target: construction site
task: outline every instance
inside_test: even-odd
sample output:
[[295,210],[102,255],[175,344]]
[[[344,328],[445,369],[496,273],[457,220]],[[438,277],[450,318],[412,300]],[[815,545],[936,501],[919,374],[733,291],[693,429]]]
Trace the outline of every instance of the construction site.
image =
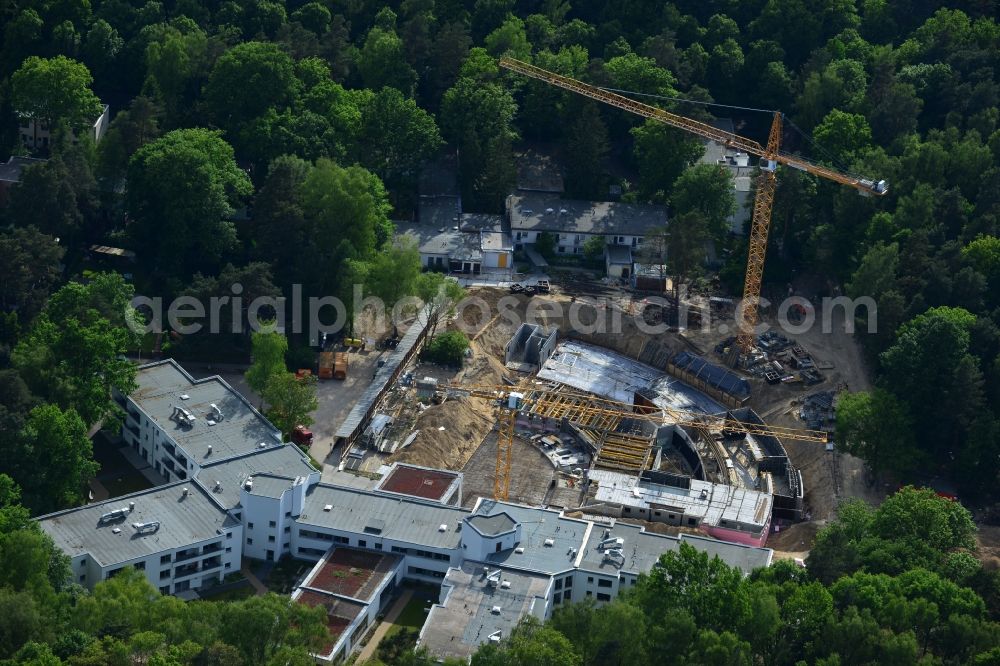
[[[493,497],[536,506],[562,509],[576,516],[631,521],[663,534],[694,533],[794,553],[808,549],[809,524],[828,518],[841,498],[874,495],[860,461],[837,451],[832,442],[834,396],[840,388],[867,386],[859,353],[847,333],[805,335],[795,341],[825,368],[823,379],[812,386],[803,381],[771,383],[753,371],[729,369],[713,350],[725,336],[689,329],[650,335],[638,329],[642,300],[621,290],[615,304],[584,292],[555,287],[549,295],[509,295],[505,289],[481,288],[470,291],[497,311],[500,299],[514,299],[516,315],[526,322],[530,311],[537,321],[513,325],[509,317],[484,319],[479,308],[463,310],[445,326],[473,330],[470,353],[461,371],[421,363],[407,349],[422,325],[416,320],[343,424],[333,457],[327,461],[339,480],[352,473],[359,484],[377,484],[386,466],[400,462],[464,472],[463,505],[472,506],[478,497]],[[563,314],[571,303],[585,322],[615,319],[621,332],[580,333]]]
[[[459,372],[415,364],[429,322],[417,319],[374,375],[372,384],[336,432],[337,470],[375,479],[393,461],[464,471],[467,502],[479,496],[561,509],[584,516],[643,522],[667,533],[691,531],[746,545],[770,545],[790,555],[808,550],[816,521],[826,520],[843,497],[876,495],[859,461],[839,452],[832,439],[837,391],[868,389],[864,368],[843,311],[817,312],[801,301],[785,312],[784,323],[813,319],[800,336],[779,333],[775,314],[762,307],[762,277],[779,164],[858,190],[864,196],[882,196],[889,190],[886,181],[849,175],[781,151],[783,114],[774,113],[766,144],[510,58],[500,59],[501,68],[692,134],[729,155],[759,157],[741,312],[718,293],[674,300],[661,298],[669,285],[658,280],[653,292],[638,281],[605,279],[596,284],[576,276],[544,276],[544,288],[473,289],[480,307],[460,309],[448,326],[472,333],[468,358]],[[624,279],[639,269],[631,265],[628,235],[606,240],[607,272]],[[528,230],[556,211],[553,206],[538,212],[521,206],[516,213]],[[548,266],[528,242],[520,246],[537,268]],[[531,231],[518,232],[515,240],[532,240]],[[773,325],[758,335],[760,322]],[[508,230],[515,213],[508,207]]]

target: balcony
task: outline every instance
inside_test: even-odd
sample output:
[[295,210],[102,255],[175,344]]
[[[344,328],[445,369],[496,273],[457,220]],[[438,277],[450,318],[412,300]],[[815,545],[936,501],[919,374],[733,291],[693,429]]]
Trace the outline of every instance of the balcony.
[[198,563],[194,563],[174,568],[174,577],[178,578],[198,573],[200,570]]
[[189,560],[199,556],[200,554],[197,549],[189,549],[191,550],[181,551],[175,554],[174,561],[176,562],[180,562]]

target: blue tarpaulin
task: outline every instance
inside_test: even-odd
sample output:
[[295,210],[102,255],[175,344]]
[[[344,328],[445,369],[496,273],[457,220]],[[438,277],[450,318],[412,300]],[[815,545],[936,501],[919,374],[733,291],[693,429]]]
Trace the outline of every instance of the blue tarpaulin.
[[681,351],[675,355],[671,362],[677,367],[694,376],[717,389],[741,399],[750,395],[750,384],[744,379],[724,368],[709,362],[701,357],[686,351]]

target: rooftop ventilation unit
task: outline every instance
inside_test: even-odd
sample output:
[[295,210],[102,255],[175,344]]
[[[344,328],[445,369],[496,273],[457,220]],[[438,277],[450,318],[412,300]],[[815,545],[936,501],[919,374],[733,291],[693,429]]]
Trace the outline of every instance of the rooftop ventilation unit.
[[624,544],[624,539],[619,537],[613,538],[604,539],[598,544],[598,548],[602,550],[613,549],[620,549]]
[[222,486],[221,481],[217,480],[214,483],[213,491],[216,492],[221,492],[222,488]]
[[208,445],[207,448],[207,455],[211,455],[212,451],[213,451],[213,447],[212,445]]
[[115,534],[120,534],[122,530],[118,527],[114,527],[111,531]]
[[516,547],[514,550],[515,554],[523,554],[525,549],[523,548],[525,547]]
[[160,521],[152,521],[150,522],[137,522],[132,524],[133,528],[136,530],[137,534],[144,534],[155,533],[160,527]]
[[706,489],[702,489],[700,493],[700,499],[703,500],[707,500],[708,498],[708,490]]
[[498,643],[502,640],[502,630],[497,630],[489,635],[487,639],[491,642]]
[[120,508],[102,514],[99,520],[101,525],[124,519],[130,512],[130,508]]
[[182,400],[187,400],[191,397],[190,396],[186,394],[183,394],[178,397]]
[[499,586],[503,589],[509,589],[511,586],[511,582],[508,580],[503,580]]
[[333,505],[331,504],[328,504],[324,505],[323,510],[324,512],[328,512],[332,511]]
[[224,418],[223,414],[219,407],[215,403],[211,403],[210,406],[213,415],[216,421],[219,422],[223,420]]
[[182,490],[182,497],[187,497],[189,494],[189,489],[186,487],[185,486]]
[[257,445],[259,449],[263,449],[267,446],[266,442],[261,442]]
[[498,569],[488,574],[486,578],[486,584],[490,587],[495,587],[500,583],[502,574],[501,570]]
[[129,504],[129,511],[130,513],[134,511],[135,507],[135,503],[134,501],[130,501]]
[[548,547],[552,547],[554,545],[554,541],[552,538],[548,538],[544,540],[544,546]]
[[244,488],[248,491],[252,490],[253,485],[253,481],[252,477],[248,477],[245,481],[244,484]]
[[447,530],[447,524],[440,524],[438,528],[438,531],[441,532],[446,532]]
[[491,609],[491,613],[495,615],[499,615],[501,612],[501,607],[499,606],[493,606]]

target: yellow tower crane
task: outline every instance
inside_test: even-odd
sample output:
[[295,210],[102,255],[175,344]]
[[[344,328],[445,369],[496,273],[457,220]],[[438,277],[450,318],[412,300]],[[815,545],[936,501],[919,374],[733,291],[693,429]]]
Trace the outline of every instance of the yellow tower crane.
[[[496,467],[494,481],[494,499],[506,501],[509,497],[512,451],[516,418],[518,413],[528,411],[552,419],[561,419],[576,425],[606,432],[613,432],[624,419],[646,421],[658,425],[672,424],[695,428],[705,432],[713,429],[744,432],[751,435],[776,437],[824,444],[827,440],[827,432],[790,428],[736,420],[729,417],[648,405],[635,405],[573,391],[489,385],[449,385],[446,390],[448,394],[484,398],[495,402],[499,409],[499,423]],[[619,458],[631,458],[636,469],[643,472],[648,464],[651,450],[648,441],[629,450],[617,451]]]
[[504,68],[688,132],[761,158],[749,243],[749,252],[745,277],[744,293],[736,347],[744,356],[753,348],[754,330],[757,323],[761,284],[771,216],[776,187],[776,168],[781,164],[855,188],[865,195],[884,195],[889,191],[886,180],[871,180],[849,175],[780,151],[782,128],[782,114],[775,111],[766,147],[755,141],[632,99],[628,97],[555,73],[515,59],[504,57],[498,63]]

